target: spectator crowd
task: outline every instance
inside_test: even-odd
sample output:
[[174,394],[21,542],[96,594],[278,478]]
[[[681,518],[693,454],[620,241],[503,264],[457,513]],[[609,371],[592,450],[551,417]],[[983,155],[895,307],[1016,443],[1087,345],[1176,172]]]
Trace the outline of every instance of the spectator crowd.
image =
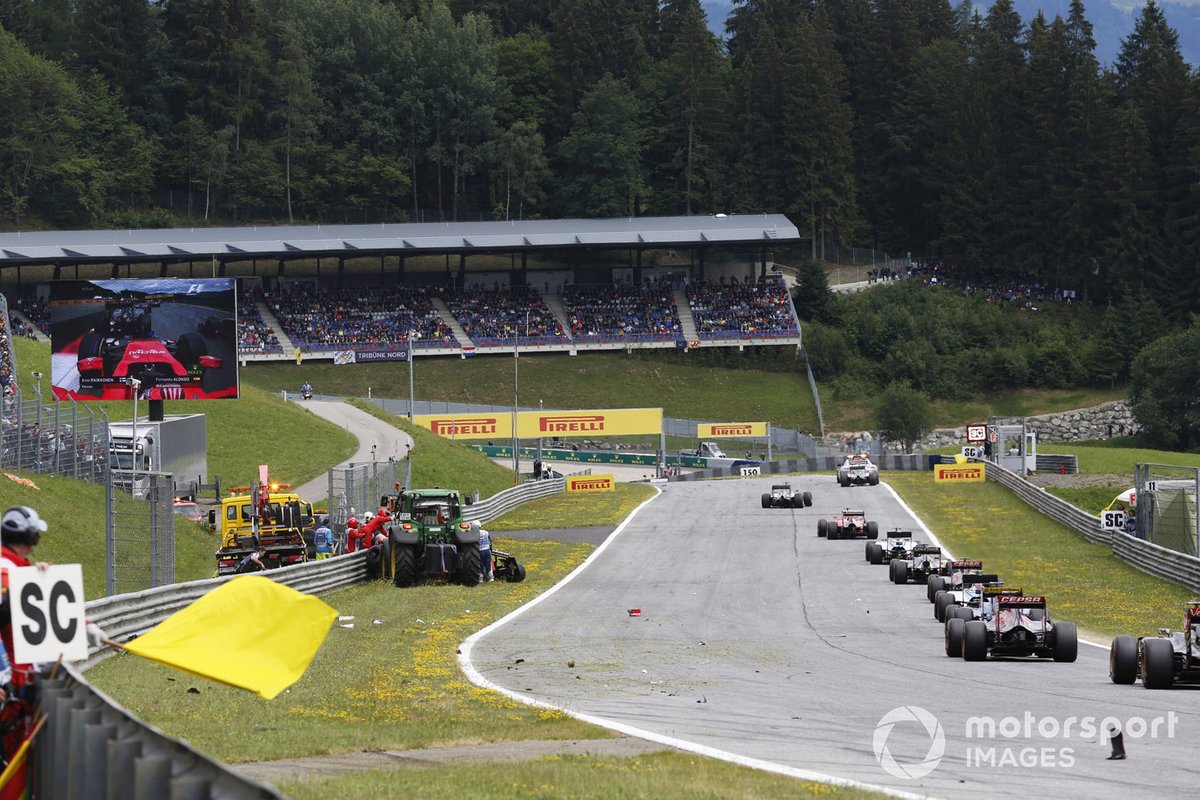
[[282,353],[282,348],[275,334],[263,319],[257,307],[260,296],[257,290],[240,290],[238,300],[238,350],[241,353],[255,354]]
[[659,341],[682,339],[681,327],[673,298],[673,288],[669,283],[651,281],[642,286],[624,285],[598,286],[567,286],[563,295],[564,306],[574,340],[586,342]]
[[798,328],[785,285],[782,281],[774,278],[760,281],[739,283],[735,277],[729,283],[721,282],[692,283],[688,287],[688,301],[701,339],[728,338],[772,338],[798,336]]
[[517,338],[521,344],[555,344],[565,341],[565,333],[549,308],[538,293],[530,287],[481,291],[441,292],[442,298],[467,335],[475,344],[483,346],[510,344]]
[[305,351],[369,347],[378,349],[399,348],[411,335],[418,337],[420,347],[454,347],[453,331],[441,320],[428,291],[423,288],[389,288],[316,289],[306,284],[283,287],[267,297],[267,304],[292,342]]

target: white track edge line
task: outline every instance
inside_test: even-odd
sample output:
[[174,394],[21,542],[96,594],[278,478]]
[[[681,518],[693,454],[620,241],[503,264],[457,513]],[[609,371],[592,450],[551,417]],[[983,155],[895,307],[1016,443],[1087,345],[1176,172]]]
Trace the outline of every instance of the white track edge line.
[[742,766],[800,779],[843,787],[867,790],[906,800],[930,800],[930,795],[918,794],[788,766],[745,756],[645,730],[627,724],[574,711],[526,696],[493,683],[478,671],[470,660],[473,646],[479,639],[511,621],[545,600],[571,581],[608,547],[643,508],[658,498],[662,492],[661,488],[652,485],[656,493],[638,506],[627,517],[588,558],[544,593],[466,638],[459,647],[457,656],[460,667],[471,683],[482,688],[497,692],[513,700],[533,707],[554,710],[583,722],[631,736]]
[[[935,545],[939,546],[948,557],[954,559],[953,554],[940,541],[911,507],[907,505],[897,492],[886,482],[881,483],[889,491],[901,507],[905,509],[910,516]],[[1109,651],[1110,645],[1095,642],[1079,637],[1078,643]]]

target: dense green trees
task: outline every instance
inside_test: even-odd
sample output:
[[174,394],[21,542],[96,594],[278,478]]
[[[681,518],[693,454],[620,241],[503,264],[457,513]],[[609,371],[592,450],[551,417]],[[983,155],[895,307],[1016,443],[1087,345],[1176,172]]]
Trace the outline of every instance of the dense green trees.
[[1111,69],[1100,68],[1083,0],[1071,0],[1065,16],[1022,22],[1011,0],[996,0],[987,12],[946,0],[737,0],[723,41],[711,35],[700,0],[110,0],[8,0],[0,3],[0,89],[7,116],[0,124],[0,220],[11,226],[102,226],[115,224],[509,218],[570,215],[787,212],[810,240],[805,255],[820,257],[829,244],[869,245],[952,262],[966,273],[1035,274],[1046,284],[1078,289],[1088,301],[1123,310],[1143,292],[1169,320],[1181,324],[1200,309],[1200,76],[1182,60],[1178,38],[1153,0],[1139,10],[1136,26]]

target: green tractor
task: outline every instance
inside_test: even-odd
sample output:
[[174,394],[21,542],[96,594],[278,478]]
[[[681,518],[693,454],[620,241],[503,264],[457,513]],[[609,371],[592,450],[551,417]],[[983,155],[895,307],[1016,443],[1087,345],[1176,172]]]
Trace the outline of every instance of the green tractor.
[[457,490],[431,489],[401,490],[399,494],[382,498],[383,504],[393,513],[392,521],[387,526],[389,533],[384,569],[397,587],[411,587],[423,577],[442,578],[468,586],[477,586],[481,581],[481,560],[478,529],[462,518],[463,499]]

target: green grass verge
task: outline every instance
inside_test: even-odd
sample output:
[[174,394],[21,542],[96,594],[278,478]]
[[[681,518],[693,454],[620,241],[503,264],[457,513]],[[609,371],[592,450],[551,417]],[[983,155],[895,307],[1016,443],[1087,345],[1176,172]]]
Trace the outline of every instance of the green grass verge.
[[409,434],[413,438],[412,469],[413,488],[455,488],[462,492],[479,491],[482,499],[515,485],[513,471],[490,460],[469,446],[445,439],[420,426],[409,425],[408,418],[386,412],[367,400],[349,399],[348,403]]
[[1129,483],[1123,489],[1132,486],[1134,466],[1137,462],[1192,467],[1200,467],[1200,454],[1175,452],[1135,447],[1127,438],[1125,447],[1119,447],[1109,443],[1039,443],[1039,452],[1073,455],[1077,455],[1080,474],[1114,474],[1128,476]]
[[373,771],[342,777],[283,783],[280,788],[297,800],[357,800],[364,797],[398,797],[435,800],[467,796],[476,800],[527,800],[531,798],[574,798],[578,800],[691,800],[696,798],[742,800],[819,797],[845,800],[885,795],[822,784],[805,782],[686,753],[662,752],[627,758],[555,756],[516,763],[465,763],[445,766]]
[[654,490],[649,485],[633,483],[617,483],[614,492],[598,492],[562,493],[549,497],[531,501],[488,523],[487,528],[492,531],[543,530],[561,528],[575,528],[593,526],[616,526],[623,520],[642,502],[654,495]]
[[1115,558],[1107,546],[1090,543],[1080,535],[1038,513],[997,482],[956,486],[935,485],[931,472],[890,472],[886,479],[957,558],[980,558],[988,571],[996,571],[1007,584],[1022,588],[1026,593],[1047,595],[1052,617],[1076,622],[1081,631],[1102,642],[1117,634],[1152,635],[1158,626],[1176,626],[1184,604],[1195,594],[1182,587],[1150,576]]
[[[302,679],[270,703],[250,693],[191,676],[130,655],[114,657],[88,671],[88,680],[144,720],[226,762],[296,758],[319,753],[401,749],[491,741],[607,737],[605,730],[581,723],[561,713],[532,708],[471,685],[457,668],[456,647],[469,635],[540,594],[586,558],[593,548],[585,544],[521,542],[515,552],[527,569],[527,581],[517,584],[498,582],[471,588],[436,583],[398,590],[386,582],[370,582],[328,595],[325,599],[343,615],[354,616],[354,628],[334,627]],[[238,620],[237,624],[270,624],[266,621]]]
[[[519,360],[519,402],[533,408],[542,400],[546,408],[605,408],[662,407],[667,416],[724,421],[769,421],[784,427],[816,432],[818,427],[814,401],[803,373],[783,373],[672,364],[620,353],[522,354]],[[329,362],[311,362],[298,369],[292,362],[252,363],[242,371],[242,382],[271,391],[295,391],[306,378],[321,395],[362,396],[369,386],[373,397],[408,398],[408,365],[404,363],[336,366]],[[464,401],[512,406],[514,394],[514,358],[483,355],[464,360],[457,358],[418,358],[414,367],[414,392],[421,400]]]

